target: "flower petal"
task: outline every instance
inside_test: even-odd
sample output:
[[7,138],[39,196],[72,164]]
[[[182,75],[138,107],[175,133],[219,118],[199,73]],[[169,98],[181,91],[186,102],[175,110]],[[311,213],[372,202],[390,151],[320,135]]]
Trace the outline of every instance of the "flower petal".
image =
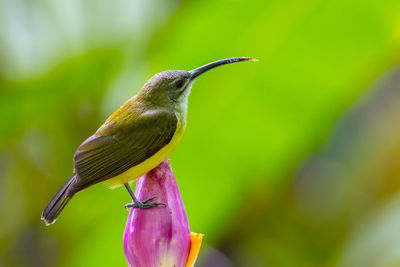
[[140,201],[155,197],[151,202],[160,202],[166,204],[166,206],[160,206],[142,210],[134,207],[130,211],[124,234],[124,249],[127,261],[130,266],[141,267],[171,266],[184,267],[188,258],[190,247],[190,234],[188,220],[180,193],[173,172],[167,159],[157,167],[138,180],[136,187],[135,194]]
[[193,267],[197,258],[198,254],[200,250],[201,245],[204,234],[200,234],[191,232],[190,234],[191,242],[191,246],[189,254],[186,265],[185,267]]

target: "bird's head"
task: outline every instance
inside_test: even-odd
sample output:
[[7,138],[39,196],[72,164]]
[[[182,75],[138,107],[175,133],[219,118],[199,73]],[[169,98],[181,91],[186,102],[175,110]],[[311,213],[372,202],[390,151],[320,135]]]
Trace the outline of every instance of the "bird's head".
[[237,57],[235,58],[230,58],[217,61],[210,63],[190,71],[176,70],[169,70],[161,72],[155,75],[149,80],[145,84],[139,94],[140,97],[144,98],[148,101],[152,102],[153,105],[172,106],[179,106],[186,105],[191,88],[195,80],[201,75],[211,69],[227,64],[244,61],[254,61],[255,59],[244,57]]

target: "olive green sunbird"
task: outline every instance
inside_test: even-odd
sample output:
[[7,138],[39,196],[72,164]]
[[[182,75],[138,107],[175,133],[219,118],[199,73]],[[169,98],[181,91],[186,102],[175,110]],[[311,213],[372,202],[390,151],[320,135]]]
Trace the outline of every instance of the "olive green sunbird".
[[71,177],[49,202],[42,214],[42,219],[48,225],[54,223],[69,200],[77,193],[97,183],[105,181],[111,186],[115,187],[124,184],[133,199],[133,203],[125,205],[127,207],[148,208],[164,204],[160,203],[149,203],[150,199],[141,202],[136,199],[128,183],[140,177],[158,165],[170,154],[180,141],[186,125],[186,118],[188,98],[193,83],[197,77],[211,69],[226,64],[243,61],[250,61],[255,59],[243,57],[238,57],[216,61],[190,71],[176,70],[168,70],[154,75],[142,88],[137,95],[130,99],[111,115],[99,129],[79,146],[74,156],[74,172]]

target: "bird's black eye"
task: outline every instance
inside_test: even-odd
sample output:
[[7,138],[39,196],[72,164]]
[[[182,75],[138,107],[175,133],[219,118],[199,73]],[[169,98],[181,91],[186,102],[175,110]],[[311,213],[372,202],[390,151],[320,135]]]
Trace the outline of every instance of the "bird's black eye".
[[175,85],[177,89],[179,89],[183,87],[184,83],[184,81],[182,80],[178,80],[180,81],[177,81]]

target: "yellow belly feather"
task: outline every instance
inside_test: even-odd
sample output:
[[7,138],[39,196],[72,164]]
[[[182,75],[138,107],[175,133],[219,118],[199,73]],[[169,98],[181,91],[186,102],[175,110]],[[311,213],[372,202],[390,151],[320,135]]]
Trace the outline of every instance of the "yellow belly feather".
[[116,176],[110,179],[105,181],[106,185],[112,188],[114,188],[130,182],[135,180],[139,178],[157,166],[170,155],[170,154],[176,147],[179,143],[181,139],[185,129],[185,125],[179,125],[178,123],[178,127],[176,131],[169,144],[168,144],[161,149],[155,154],[141,163],[131,168],[123,173]]

